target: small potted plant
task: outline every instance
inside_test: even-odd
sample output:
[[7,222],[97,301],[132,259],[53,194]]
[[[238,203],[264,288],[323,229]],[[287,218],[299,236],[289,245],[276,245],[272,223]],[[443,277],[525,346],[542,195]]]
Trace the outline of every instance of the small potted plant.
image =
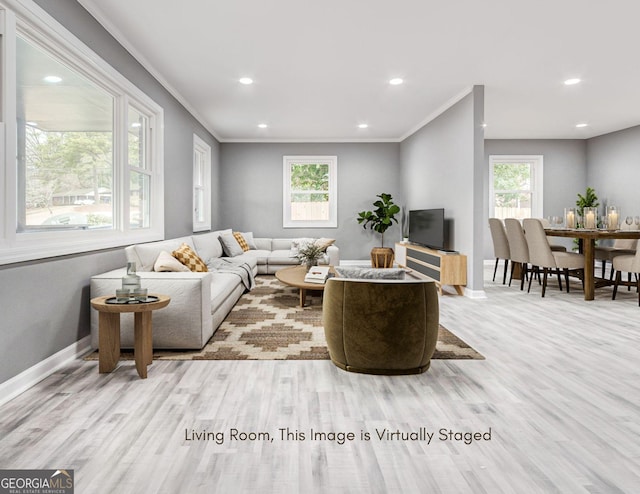
[[296,257],[306,266],[307,271],[312,267],[318,264],[318,260],[324,256],[324,251],[322,247],[318,245],[314,242],[310,242],[303,245],[299,248],[298,253]]
[[371,254],[372,267],[392,267],[394,258],[393,249],[384,246],[384,234],[388,228],[392,226],[393,222],[398,223],[395,215],[400,213],[400,207],[393,203],[391,194],[383,193],[376,196],[380,198],[372,204],[376,209],[372,211],[363,211],[359,213],[357,220],[359,224],[362,224],[364,229],[368,228],[381,234],[381,247],[372,249]]
[[578,199],[576,200],[577,212],[578,216],[582,218],[582,222],[584,227],[584,207],[590,207],[597,208],[599,205],[598,198],[595,191],[592,187],[587,187],[585,195],[578,193],[577,195]]

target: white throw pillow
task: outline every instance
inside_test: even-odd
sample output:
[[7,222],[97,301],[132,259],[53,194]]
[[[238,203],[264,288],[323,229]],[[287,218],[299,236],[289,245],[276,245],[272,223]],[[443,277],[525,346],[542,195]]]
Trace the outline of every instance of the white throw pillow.
[[189,268],[176,259],[172,254],[166,251],[161,251],[156,260],[154,264],[154,271],[159,272],[190,272]]
[[300,238],[296,239],[292,239],[291,246],[289,257],[293,258],[297,257],[300,249],[309,244],[314,243],[315,239],[313,238]]

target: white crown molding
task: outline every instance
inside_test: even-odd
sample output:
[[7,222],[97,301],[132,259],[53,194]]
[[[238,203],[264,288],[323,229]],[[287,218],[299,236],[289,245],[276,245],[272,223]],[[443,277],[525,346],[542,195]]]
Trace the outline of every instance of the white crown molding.
[[104,27],[106,31],[132,55],[160,84],[187,109],[196,120],[219,142],[224,142],[211,127],[206,120],[182,95],[179,91],[174,88],[148,60],[145,56],[143,56],[115,25],[108,20],[103,11],[97,4],[90,0],[78,0],[79,4]]
[[91,341],[91,336],[89,335],[76,342],[44,360],[27,369],[16,376],[0,384],[0,406],[6,403],[27,390],[53,373],[77,359],[92,350]]
[[409,132],[400,137],[399,142],[403,141],[418,131],[426,125],[442,114],[465,97],[470,94],[471,94],[473,90],[473,86],[469,86],[471,87],[466,88],[460,93],[454,96],[447,101],[418,124],[412,128]]
[[292,138],[223,138],[208,124],[206,120],[188,101],[179,91],[175,89],[149,61],[106,16],[95,0],[78,0],[79,4],[93,16],[148,72],[173,96],[221,143],[349,143],[390,142],[394,143],[401,142],[412,135],[473,91],[473,86],[468,87],[447,101],[406,133],[398,138],[362,139],[340,138],[320,138],[314,139]]

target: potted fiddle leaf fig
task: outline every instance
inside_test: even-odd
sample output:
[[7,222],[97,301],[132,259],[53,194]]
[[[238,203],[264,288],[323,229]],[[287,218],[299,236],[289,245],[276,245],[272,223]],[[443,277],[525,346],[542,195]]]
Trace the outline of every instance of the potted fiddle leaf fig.
[[381,238],[381,247],[372,249],[371,254],[372,267],[392,267],[394,255],[393,249],[384,246],[384,234],[389,227],[398,222],[394,215],[400,213],[400,207],[394,203],[391,194],[383,193],[376,196],[380,198],[373,203],[375,209],[371,211],[363,211],[358,213],[357,222],[362,225],[364,229],[368,228],[379,233]]

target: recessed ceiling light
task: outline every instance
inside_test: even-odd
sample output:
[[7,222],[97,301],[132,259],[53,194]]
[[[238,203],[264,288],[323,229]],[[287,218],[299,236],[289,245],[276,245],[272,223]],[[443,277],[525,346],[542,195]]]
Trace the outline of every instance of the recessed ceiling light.
[[578,123],[580,124],[576,124],[576,128],[581,128],[586,127],[589,125],[586,123]]
[[258,124],[258,127],[262,129],[264,129],[268,127],[268,125],[264,123],[260,123],[262,124]]
[[37,122],[29,121],[27,121],[26,124],[27,125],[34,127],[37,127],[38,126]]
[[564,81],[565,86],[566,85],[573,85],[577,84],[581,82],[581,79],[577,78],[571,78]]
[[253,83],[253,79],[252,79],[248,77],[243,77],[239,79],[239,82],[244,85],[249,85]]
[[357,126],[361,129],[365,129],[368,128],[368,124],[364,123],[360,124]]
[[402,78],[394,78],[389,81],[389,84],[394,85],[399,85],[403,83],[404,82]]
[[43,80],[50,83],[58,83],[62,81],[62,78],[58,76],[50,75],[52,76],[45,76]]
[[141,127],[141,123],[139,122],[135,122],[131,124],[131,127],[136,128],[137,128]]
[[482,127],[485,128],[487,127],[487,124],[486,123],[482,123]]

